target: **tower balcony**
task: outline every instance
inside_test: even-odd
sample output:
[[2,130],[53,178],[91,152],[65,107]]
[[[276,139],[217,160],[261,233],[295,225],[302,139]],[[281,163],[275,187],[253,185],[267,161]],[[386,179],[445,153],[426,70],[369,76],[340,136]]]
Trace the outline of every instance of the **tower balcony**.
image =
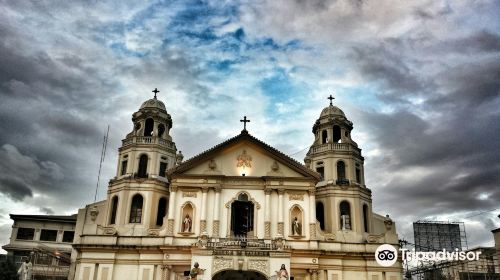
[[159,145],[166,148],[171,149],[175,151],[176,149],[175,144],[172,142],[163,138],[155,136],[133,136],[122,140],[122,148],[135,144],[155,145]]
[[321,144],[312,146],[310,149],[308,154],[314,154],[323,152],[334,151],[344,151],[348,152],[350,151],[358,155],[361,155],[361,150],[350,143],[324,143],[326,144]]

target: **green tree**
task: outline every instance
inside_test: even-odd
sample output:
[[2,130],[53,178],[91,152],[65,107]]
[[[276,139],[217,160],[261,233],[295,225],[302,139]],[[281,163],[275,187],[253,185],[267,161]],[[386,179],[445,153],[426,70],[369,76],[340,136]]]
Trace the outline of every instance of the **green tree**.
[[4,261],[6,262],[1,262],[0,265],[0,280],[18,280],[17,269],[14,263],[13,263],[9,260]]

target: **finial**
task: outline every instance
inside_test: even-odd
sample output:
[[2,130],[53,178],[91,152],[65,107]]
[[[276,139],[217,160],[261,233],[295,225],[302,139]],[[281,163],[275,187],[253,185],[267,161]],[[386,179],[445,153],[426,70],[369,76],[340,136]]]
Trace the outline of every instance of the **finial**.
[[333,99],[335,99],[331,94],[327,99],[331,100],[330,101],[330,106],[334,105],[332,103]]
[[152,91],[154,94],[154,99],[157,99],[157,93],[161,91],[157,90],[157,88],[156,88]]
[[241,120],[239,121],[244,123],[244,127],[243,131],[247,131],[246,128],[246,123],[251,121],[249,119],[248,120],[246,116],[243,116],[245,117]]

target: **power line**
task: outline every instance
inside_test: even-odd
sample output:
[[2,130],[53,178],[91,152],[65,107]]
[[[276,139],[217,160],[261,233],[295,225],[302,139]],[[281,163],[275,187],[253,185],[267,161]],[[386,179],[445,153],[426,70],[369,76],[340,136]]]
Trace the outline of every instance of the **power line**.
[[473,217],[486,213],[494,211],[500,209],[500,208],[497,208],[493,209],[480,212],[476,214],[475,214],[465,217],[465,219]]
[[98,174],[95,193],[94,200],[94,202],[96,202],[97,194],[99,186],[100,174],[101,174],[102,164],[105,158],[107,144],[109,132],[109,125],[108,125],[106,134],[104,136],[102,147],[101,156],[100,161]]

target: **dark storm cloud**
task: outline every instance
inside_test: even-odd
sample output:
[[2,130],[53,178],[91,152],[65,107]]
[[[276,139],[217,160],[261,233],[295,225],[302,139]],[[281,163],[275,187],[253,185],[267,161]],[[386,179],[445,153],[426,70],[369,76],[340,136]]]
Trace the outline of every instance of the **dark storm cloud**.
[[29,186],[28,186],[23,182],[15,178],[0,178],[0,192],[3,194],[8,196],[14,200],[19,201],[23,200],[26,197],[32,197],[33,195],[32,191]]
[[[497,160],[500,156],[500,109],[500,59],[497,34],[482,30],[469,36],[437,40],[427,36],[425,43],[416,41],[411,37],[386,40],[380,43],[354,47],[352,56],[361,74],[376,87],[379,97],[393,109],[389,112],[365,112],[362,125],[371,133],[370,138],[381,150],[379,155],[369,158],[367,165],[368,174],[376,178],[366,178],[374,185],[374,200],[384,206],[384,211],[394,213],[399,221],[404,223],[413,220],[446,217],[453,220],[467,220],[467,214],[457,215],[496,208],[500,199],[500,165]],[[486,230],[492,228],[492,221],[486,216],[473,218],[482,224],[468,228],[475,242],[482,243],[490,238]],[[421,48],[419,55],[404,46],[412,45]],[[403,226],[403,234],[410,235],[411,227]],[[405,201],[404,205],[394,201]],[[435,53],[428,50],[440,50]]]

